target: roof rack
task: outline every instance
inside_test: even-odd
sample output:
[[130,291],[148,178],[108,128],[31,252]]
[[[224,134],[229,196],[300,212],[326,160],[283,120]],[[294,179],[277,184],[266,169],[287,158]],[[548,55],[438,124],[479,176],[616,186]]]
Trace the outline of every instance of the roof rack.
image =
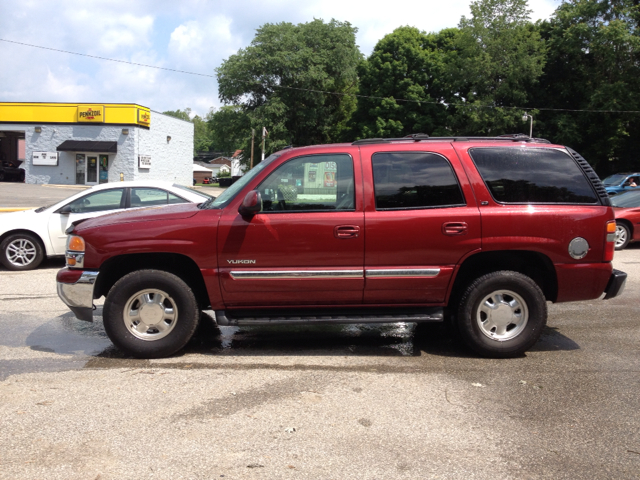
[[406,142],[411,141],[417,142],[422,141],[451,141],[455,142],[474,141],[501,141],[520,142],[543,143],[551,143],[549,140],[541,138],[533,138],[523,134],[508,134],[491,137],[469,136],[437,137],[431,137],[425,134],[418,133],[399,138],[373,138],[357,140],[352,143],[352,145],[357,145],[376,144],[397,142],[404,141]]

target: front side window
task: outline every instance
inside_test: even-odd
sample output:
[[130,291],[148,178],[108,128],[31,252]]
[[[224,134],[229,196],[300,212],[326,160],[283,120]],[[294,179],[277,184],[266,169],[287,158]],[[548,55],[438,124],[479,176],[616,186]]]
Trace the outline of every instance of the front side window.
[[501,203],[541,203],[596,204],[598,200],[593,189],[577,163],[567,154],[555,149],[545,148],[520,148],[483,147],[470,149],[469,153],[494,199]]
[[71,213],[87,213],[112,210],[123,208],[123,197],[124,189],[109,189],[111,190],[102,191],[90,194],[75,200],[68,205]]
[[437,154],[421,152],[386,152],[373,154],[372,159],[376,206],[377,210],[429,208],[466,205],[457,179],[447,159]]
[[164,190],[155,188],[141,188],[137,187],[135,188],[131,188],[131,193],[130,204],[132,208],[139,207],[147,207],[171,204],[184,203],[188,201],[184,199]]
[[353,162],[351,157],[346,154],[336,154],[334,155],[316,155],[295,158],[281,165],[262,182],[258,189],[262,197],[263,203],[263,212],[271,212],[353,210],[355,205]]

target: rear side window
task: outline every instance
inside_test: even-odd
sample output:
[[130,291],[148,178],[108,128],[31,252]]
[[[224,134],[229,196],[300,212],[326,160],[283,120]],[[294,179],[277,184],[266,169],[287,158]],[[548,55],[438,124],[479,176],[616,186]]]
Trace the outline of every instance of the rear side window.
[[574,160],[567,154],[555,149],[509,148],[473,148],[469,152],[491,194],[498,203],[554,203],[577,204],[598,204],[598,199],[588,180]]
[[403,209],[414,209],[464,205],[465,203],[458,181],[448,160],[442,156],[431,153],[417,152],[392,152],[388,153],[377,153],[372,156],[372,164],[374,181],[376,210]]

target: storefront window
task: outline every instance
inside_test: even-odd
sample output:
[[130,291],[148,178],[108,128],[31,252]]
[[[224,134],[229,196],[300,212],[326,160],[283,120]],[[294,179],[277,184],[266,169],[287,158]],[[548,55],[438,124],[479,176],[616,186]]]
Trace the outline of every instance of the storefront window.
[[76,154],[76,184],[85,184],[86,160],[85,154]]
[[109,155],[99,155],[99,184],[108,183],[108,169]]

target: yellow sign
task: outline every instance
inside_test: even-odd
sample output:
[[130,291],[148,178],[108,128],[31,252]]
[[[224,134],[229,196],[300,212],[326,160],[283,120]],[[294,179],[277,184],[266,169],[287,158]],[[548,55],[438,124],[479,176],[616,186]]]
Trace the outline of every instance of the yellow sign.
[[150,111],[141,109],[138,109],[138,123],[145,126],[149,126],[151,118],[150,117]]
[[84,123],[104,123],[104,106],[92,106],[82,105],[78,107],[77,121]]

